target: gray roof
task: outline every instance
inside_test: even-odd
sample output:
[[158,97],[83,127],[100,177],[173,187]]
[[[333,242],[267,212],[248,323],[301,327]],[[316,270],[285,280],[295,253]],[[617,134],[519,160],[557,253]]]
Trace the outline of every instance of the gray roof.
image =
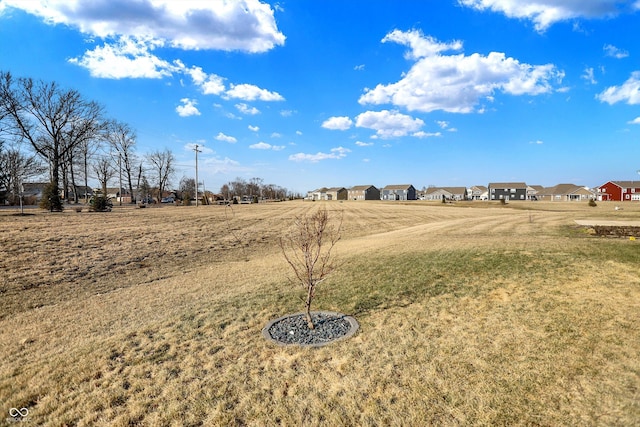
[[350,188],[350,190],[357,191],[366,190],[372,187],[378,189],[373,185],[358,185]]
[[390,190],[406,190],[413,186],[410,184],[402,184],[398,185],[388,185],[383,188],[383,189]]
[[526,183],[522,182],[511,182],[509,183],[491,183],[490,182],[489,187],[494,188],[517,189],[527,189],[527,187]]
[[608,181],[620,187],[625,188],[640,188],[640,181]]
[[573,184],[559,184],[553,187],[546,188],[543,190],[543,194],[552,195],[563,195],[572,194],[586,189],[582,186],[580,186]]

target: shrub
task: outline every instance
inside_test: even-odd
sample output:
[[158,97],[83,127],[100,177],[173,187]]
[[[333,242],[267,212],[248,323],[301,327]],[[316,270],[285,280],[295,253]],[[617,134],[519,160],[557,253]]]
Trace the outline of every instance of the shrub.
[[99,195],[95,195],[90,201],[91,210],[97,212],[106,212],[111,211],[113,205],[111,199],[105,196]]
[[62,212],[64,208],[57,186],[52,183],[50,183],[44,188],[42,197],[39,204],[40,208],[52,211]]
[[596,201],[594,199],[590,199],[588,203],[589,206],[592,207],[596,207],[597,205]]

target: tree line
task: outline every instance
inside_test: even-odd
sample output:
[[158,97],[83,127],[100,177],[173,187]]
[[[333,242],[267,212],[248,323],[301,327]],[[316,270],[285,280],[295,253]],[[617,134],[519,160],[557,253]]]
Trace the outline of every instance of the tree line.
[[222,185],[220,189],[220,196],[227,200],[232,200],[240,198],[249,199],[252,201],[255,199],[262,199],[281,200],[297,198],[302,198],[301,195],[290,192],[285,188],[274,184],[265,184],[263,179],[259,178],[252,178],[248,181],[239,177],[234,180]]
[[55,82],[25,78],[16,78],[9,72],[0,72],[0,188],[8,202],[15,203],[24,182],[47,175],[50,189],[47,201],[53,210],[61,210],[63,201],[58,189],[62,188],[64,196],[68,202],[78,202],[87,193],[81,194],[80,187],[89,188],[89,178],[95,179],[101,184],[102,194],[106,195],[107,185],[117,174],[122,173],[123,184],[128,189],[134,204],[137,197],[142,197],[145,189],[150,191],[152,182],[159,197],[175,174],[175,158],[170,150],[158,150],[142,156],[135,152],[136,133],[128,124],[108,117],[103,106],[96,102],[87,99],[77,90],[64,88]]
[[[22,184],[36,179],[45,180],[49,183],[44,202],[51,210],[62,210],[65,199],[69,203],[87,202],[89,179],[99,181],[102,196],[106,196],[108,184],[117,179],[131,196],[131,203],[146,201],[153,195],[159,201],[171,186],[176,174],[176,158],[169,149],[158,150],[142,155],[136,151],[137,136],[135,130],[127,123],[108,117],[102,105],[86,98],[78,90],[64,88],[54,82],[14,76],[9,72],[0,71],[0,203],[17,204],[22,191]],[[245,197],[280,199],[294,196],[284,188],[273,184],[264,184],[261,178],[253,178],[248,181],[239,178],[221,186],[220,197],[228,200]],[[195,180],[183,176],[178,191],[186,197],[193,197],[195,192]]]

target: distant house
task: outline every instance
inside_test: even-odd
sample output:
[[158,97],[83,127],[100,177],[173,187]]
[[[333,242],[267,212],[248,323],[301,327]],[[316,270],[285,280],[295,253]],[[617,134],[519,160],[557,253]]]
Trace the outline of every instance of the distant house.
[[586,187],[573,184],[558,184],[558,185],[541,190],[538,194],[538,199],[546,201],[585,201],[594,198],[594,193]]
[[380,200],[380,190],[372,185],[360,185],[352,187],[348,191],[348,200]]
[[597,199],[600,201],[640,201],[640,181],[608,181],[608,182],[596,188]]
[[346,188],[342,187],[331,187],[333,188],[328,188],[326,191],[326,200],[347,200],[348,192]]
[[488,186],[489,196],[490,200],[503,200],[507,201],[514,200],[521,200],[523,201],[527,199],[527,185],[523,182],[514,182],[512,183],[490,183]]
[[539,200],[541,195],[544,191],[544,187],[540,185],[528,185],[527,188],[527,200]]
[[124,188],[119,188],[107,188],[107,197],[112,199],[117,202],[127,203],[131,203],[132,197],[128,190]]
[[417,200],[416,188],[412,185],[389,185],[384,187],[381,191],[381,200]]
[[470,200],[488,200],[488,189],[486,186],[476,185],[471,187],[468,191],[468,196]]
[[50,183],[25,183],[21,186],[23,186],[23,197],[28,198],[26,197],[31,197],[37,200],[41,199],[45,189]]
[[456,201],[465,200],[468,198],[467,194],[467,187],[429,187],[422,195],[421,200],[431,200],[442,201],[443,199],[448,200],[454,200]]
[[[76,188],[77,196],[79,200],[89,199],[94,195],[94,191],[91,187],[79,186],[74,187]],[[73,198],[73,187],[70,186],[65,197],[71,199]]]
[[314,201],[319,200],[326,200],[327,198],[327,187],[323,187],[312,191],[307,192],[307,199],[310,200]]

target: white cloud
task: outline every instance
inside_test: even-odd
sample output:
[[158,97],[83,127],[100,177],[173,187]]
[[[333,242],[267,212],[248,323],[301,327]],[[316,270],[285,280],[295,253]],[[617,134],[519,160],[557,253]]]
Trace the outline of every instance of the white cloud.
[[441,132],[429,133],[423,131],[419,131],[412,134],[413,137],[422,138],[440,137],[442,136]]
[[361,64],[354,67],[355,72],[356,71],[363,71],[365,69],[365,65],[363,64]]
[[253,101],[257,100],[264,101],[283,101],[284,99],[278,92],[271,92],[267,90],[251,84],[240,84],[236,85],[232,84],[230,89],[226,91],[224,98],[228,99],[233,98],[249,101]]
[[640,117],[638,117],[628,122],[627,123],[629,124],[640,125]]
[[612,57],[617,59],[621,59],[625,58],[629,56],[629,52],[618,48],[617,47],[610,44],[606,44],[603,48],[604,51],[606,56]]
[[537,140],[533,141],[528,142],[531,144],[540,145],[544,144],[545,143],[541,140]]
[[69,62],[88,69],[92,77],[117,79],[124,78],[159,78],[170,76],[178,67],[150,53],[158,46],[148,41],[144,41],[123,37],[115,44],[104,43],[105,45],[86,52],[81,58],[70,58]]
[[186,68],[180,61],[175,61],[185,73],[190,76],[195,84],[200,87],[203,94],[207,94],[218,95],[225,91],[224,78],[214,74],[208,74],[203,71],[201,67],[194,66],[190,68]]
[[281,110],[280,113],[281,116],[284,117],[291,117],[297,111],[291,110]]
[[248,147],[252,149],[266,150],[270,150],[279,151],[283,150],[286,146],[277,146],[273,145],[263,142],[258,142],[260,143],[253,144]]
[[183,50],[213,50],[257,52],[264,52],[285,43],[285,36],[278,30],[271,6],[258,0],[237,0],[233,1],[221,0],[196,1],[154,0],[136,1],[128,0],[93,1],[75,0],[4,0],[2,6],[17,8],[41,18],[49,24],[61,24],[76,28],[83,33],[104,39],[108,38],[129,37],[151,39]]
[[619,5],[624,5],[630,1],[603,0],[510,0],[458,0],[459,4],[482,11],[489,9],[494,12],[500,12],[510,18],[527,19],[533,21],[536,31],[543,32],[555,23],[580,18],[603,18],[613,16],[620,12]]
[[378,112],[370,111],[362,113],[356,117],[356,126],[375,130],[377,136],[384,139],[396,137],[401,137],[417,131],[425,124],[421,119],[416,118],[394,111],[383,110]]
[[351,150],[341,147],[337,147],[330,150],[330,153],[319,152],[315,154],[310,154],[300,153],[294,154],[289,156],[289,160],[299,162],[307,162],[316,163],[323,160],[332,159],[341,159],[345,157]]
[[216,140],[229,143],[233,143],[232,144],[237,142],[237,140],[235,137],[226,135],[224,133],[220,132],[219,133],[215,138]]
[[282,136],[281,134],[277,132],[273,132],[271,135],[271,138],[281,138]]
[[231,159],[227,157],[221,158],[213,157],[215,158],[207,158],[203,160],[203,164],[206,166],[206,170],[211,173],[216,174],[220,174],[224,175],[233,173],[244,172],[248,172],[249,168],[241,166],[239,162]]
[[612,86],[596,96],[601,102],[605,102],[611,105],[620,102],[625,102],[630,105],[636,105],[640,104],[640,71],[635,71],[627,81],[620,86]]
[[250,130],[253,132],[257,132],[261,129],[257,126],[255,126],[249,125],[248,128]]
[[239,104],[235,104],[235,107],[242,113],[246,115],[255,115],[260,114],[260,112],[257,108],[246,105],[248,104],[242,103],[237,103]]
[[441,43],[417,30],[406,32],[395,30],[384,37],[383,42],[397,42],[410,48],[405,56],[416,61],[408,72],[404,73],[400,81],[386,85],[380,84],[373,89],[367,89],[358,102],[362,104],[390,104],[406,108],[411,111],[431,112],[437,110],[460,113],[472,112],[481,99],[493,97],[496,91],[514,95],[536,95],[553,92],[552,81],[561,81],[565,74],[551,64],[541,65],[531,65],[506,57],[504,53],[492,52],[485,56],[477,53],[466,56],[462,54],[443,54],[449,51],[458,51],[462,49],[462,42]]
[[297,130],[296,133],[296,135],[300,136],[304,134],[299,130]]
[[594,77],[594,70],[595,69],[587,67],[589,68],[585,68],[585,69],[581,77],[581,78],[585,80],[591,84],[597,84],[597,82]]
[[357,141],[356,140],[355,145],[362,147],[372,146],[375,144],[371,142],[367,142]]
[[200,111],[196,108],[197,102],[195,99],[183,98],[179,101],[183,104],[178,106],[175,109],[179,116],[186,117],[196,115],[201,115]]
[[449,122],[445,121],[436,121],[436,122],[441,129],[447,129],[449,126]]
[[347,130],[352,126],[353,122],[349,117],[344,116],[340,117],[331,117],[323,122],[321,126],[324,128],[332,130]]

